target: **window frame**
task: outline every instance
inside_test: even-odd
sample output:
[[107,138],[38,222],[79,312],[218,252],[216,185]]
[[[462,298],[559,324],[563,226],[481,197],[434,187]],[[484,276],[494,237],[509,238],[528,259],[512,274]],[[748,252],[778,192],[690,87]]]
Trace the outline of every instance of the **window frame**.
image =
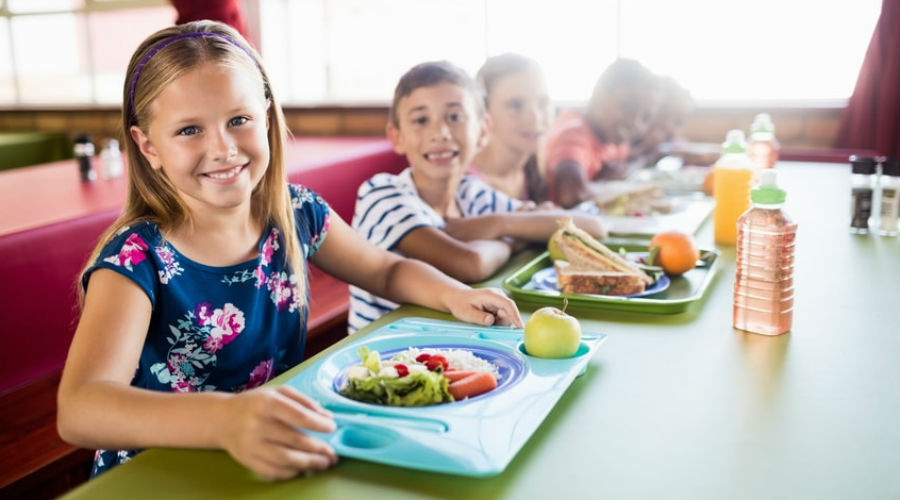
[[[15,12],[10,9],[8,0],[0,0],[0,18],[5,18],[8,26],[7,32],[9,47],[9,54],[13,86],[14,103],[10,106],[15,109],[27,108],[34,105],[22,103],[21,76],[17,68],[15,42],[12,31],[12,19],[33,16],[39,16],[69,14],[76,16],[77,22],[82,23],[85,32],[90,32],[90,15],[94,13],[136,8],[172,6],[167,0],[83,0],[83,6],[74,8]],[[87,71],[87,76],[90,83],[90,101],[79,104],[70,104],[66,107],[96,106],[100,104],[97,94],[97,70],[93,56],[93,48],[90,36],[86,36],[84,41],[87,50],[85,56]],[[48,107],[64,107],[62,103],[44,105]]]

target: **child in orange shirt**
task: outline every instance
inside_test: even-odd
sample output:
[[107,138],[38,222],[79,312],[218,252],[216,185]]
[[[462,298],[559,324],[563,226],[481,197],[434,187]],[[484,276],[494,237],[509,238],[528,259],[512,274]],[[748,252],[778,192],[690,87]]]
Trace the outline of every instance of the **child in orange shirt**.
[[565,113],[559,117],[550,132],[544,152],[544,161],[550,199],[563,207],[571,207],[594,196],[596,189],[589,184],[592,180],[623,179],[627,173],[626,162],[629,152],[629,144],[644,133],[657,107],[657,78],[639,62],[627,59],[618,59],[606,69],[599,79],[584,114],[572,112]]
[[663,156],[681,153],[686,143],[683,138],[679,138],[679,132],[692,109],[693,103],[690,93],[670,77],[659,77],[660,102],[658,110],[652,117],[644,134],[632,142],[628,159],[629,169],[632,170],[655,165]]

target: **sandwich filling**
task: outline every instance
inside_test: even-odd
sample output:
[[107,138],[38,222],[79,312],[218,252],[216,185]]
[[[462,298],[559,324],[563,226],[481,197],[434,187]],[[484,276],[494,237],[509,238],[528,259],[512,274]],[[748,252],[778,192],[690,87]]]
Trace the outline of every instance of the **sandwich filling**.
[[560,228],[553,236],[553,240],[567,260],[553,262],[557,272],[557,283],[559,290],[565,293],[575,293],[617,295],[629,295],[642,292],[649,286],[653,284],[655,280],[634,263],[630,262],[575,226],[570,217],[560,220]]

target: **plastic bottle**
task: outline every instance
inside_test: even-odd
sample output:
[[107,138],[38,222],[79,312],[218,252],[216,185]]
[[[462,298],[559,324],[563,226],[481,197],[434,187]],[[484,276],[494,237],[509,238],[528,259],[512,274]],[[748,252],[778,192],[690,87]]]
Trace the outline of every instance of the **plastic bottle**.
[[797,225],[782,209],[787,194],[776,185],[776,170],[766,170],[761,173],[761,184],[751,192],[753,206],[738,219],[738,233],[736,253],[736,273],[734,289],[733,327],[745,331],[769,335],[777,335],[790,331],[792,324],[794,297],[793,274],[795,240]]
[[74,154],[78,162],[80,178],[82,182],[89,182],[96,180],[96,173],[92,167],[92,159],[95,151],[90,134],[84,133],[76,136],[74,140]]
[[121,176],[123,169],[121,153],[117,139],[109,139],[100,153],[102,169],[102,175],[104,179],[111,179]]
[[750,191],[754,176],[754,166],[746,154],[746,146],[744,140],[744,133],[740,130],[730,130],[726,135],[726,139],[723,144],[722,155],[713,165],[713,194],[715,199],[714,218],[714,233],[716,243],[731,245],[735,245],[737,233],[736,223],[741,214],[745,212],[750,204]]
[[850,157],[851,169],[851,186],[850,229],[852,233],[864,234],[869,232],[870,219],[872,215],[873,198],[877,160],[871,157],[863,157],[854,155]]
[[900,216],[900,159],[896,158],[886,158],[882,163],[879,234],[883,236],[898,236],[898,216]]
[[760,170],[774,167],[778,159],[780,149],[780,145],[775,136],[775,127],[769,114],[765,113],[761,113],[756,115],[751,126],[747,153],[754,165]]

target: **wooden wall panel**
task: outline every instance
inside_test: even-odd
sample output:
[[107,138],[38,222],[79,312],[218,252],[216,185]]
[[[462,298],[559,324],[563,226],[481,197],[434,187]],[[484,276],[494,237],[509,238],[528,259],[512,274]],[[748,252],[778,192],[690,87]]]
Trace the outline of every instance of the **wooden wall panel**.
[[[755,113],[762,111],[770,112],[776,127],[776,134],[784,148],[811,149],[829,149],[837,134],[841,108],[781,108],[763,109],[746,107],[742,108],[698,108],[692,113],[682,131],[688,139],[697,142],[719,143],[723,141],[726,131],[732,128],[748,129]],[[96,109],[57,110],[43,109],[0,111],[0,131],[45,131],[75,133],[85,131],[90,132],[97,142],[110,137],[119,137],[118,123],[121,113],[116,107]],[[377,106],[359,107],[285,108],[287,125],[295,136],[383,136],[387,115],[386,107]]]

